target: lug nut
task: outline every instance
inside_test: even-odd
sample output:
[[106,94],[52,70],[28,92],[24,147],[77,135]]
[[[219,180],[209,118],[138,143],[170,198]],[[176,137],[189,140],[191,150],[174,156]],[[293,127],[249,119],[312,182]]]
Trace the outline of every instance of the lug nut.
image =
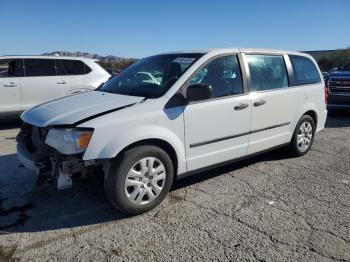
[[148,182],[147,187],[150,187],[150,183],[149,184]]

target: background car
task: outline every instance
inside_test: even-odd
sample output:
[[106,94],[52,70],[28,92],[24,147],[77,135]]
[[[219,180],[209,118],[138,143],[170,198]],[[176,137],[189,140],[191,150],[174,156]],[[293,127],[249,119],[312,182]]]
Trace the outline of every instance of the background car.
[[327,106],[328,110],[341,109],[350,109],[350,63],[345,65],[332,72],[327,74],[326,83],[328,88],[329,96],[328,104]]
[[97,60],[79,57],[64,57],[42,56],[4,56],[0,58],[0,118],[7,118],[13,116],[17,116],[25,110],[43,102],[65,96],[95,89],[110,78],[110,74],[104,70],[101,66],[96,63]]

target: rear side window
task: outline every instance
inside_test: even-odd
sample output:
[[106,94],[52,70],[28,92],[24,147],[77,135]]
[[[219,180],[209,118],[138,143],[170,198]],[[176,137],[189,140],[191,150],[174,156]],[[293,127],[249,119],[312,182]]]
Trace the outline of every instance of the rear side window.
[[58,76],[63,75],[67,75],[68,73],[64,67],[62,61],[63,60],[55,60],[56,66],[56,72]]
[[91,69],[81,61],[77,60],[62,60],[63,65],[69,75],[83,75],[88,73],[91,72]]
[[285,88],[289,86],[288,81],[288,77],[286,68],[283,56],[275,55],[246,55],[250,74],[250,80],[249,89],[251,92],[258,91],[272,90],[274,89]]
[[31,77],[36,76],[56,76],[55,63],[55,61],[50,59],[26,59],[24,60],[25,70],[25,76]]
[[0,60],[0,78],[19,77],[23,76],[23,60],[19,59],[14,59],[12,60]]
[[291,62],[294,73],[294,85],[300,85],[316,83],[322,82],[318,71],[314,63],[309,59],[305,57],[300,56],[290,55],[289,57]]

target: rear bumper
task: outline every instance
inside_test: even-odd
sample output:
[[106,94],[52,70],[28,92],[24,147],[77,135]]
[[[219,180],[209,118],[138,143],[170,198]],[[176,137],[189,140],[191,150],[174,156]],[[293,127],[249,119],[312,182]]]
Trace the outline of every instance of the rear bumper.
[[327,108],[328,110],[337,109],[350,109],[350,104],[327,104]]
[[22,164],[26,167],[37,172],[38,172],[39,169],[35,164],[31,154],[30,153],[26,148],[24,144],[20,143],[17,143],[17,157]]
[[327,107],[327,109],[350,109],[350,93],[348,94],[330,94],[329,97]]

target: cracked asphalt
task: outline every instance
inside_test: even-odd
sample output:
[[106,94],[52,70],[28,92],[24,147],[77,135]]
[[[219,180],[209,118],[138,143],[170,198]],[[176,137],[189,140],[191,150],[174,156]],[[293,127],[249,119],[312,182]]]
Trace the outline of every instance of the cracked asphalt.
[[134,217],[124,217],[108,204],[104,195],[101,177],[92,177],[78,182],[72,190],[56,191],[49,185],[38,183],[32,172],[21,166],[16,158],[15,139],[19,124],[15,122],[0,122],[0,261],[166,261],[213,261],[350,261],[350,111],[329,116],[325,130],[318,134],[312,149],[307,155],[299,158],[290,158],[281,151],[275,151],[196,175],[176,182],[172,191],[160,206],[148,213]]

